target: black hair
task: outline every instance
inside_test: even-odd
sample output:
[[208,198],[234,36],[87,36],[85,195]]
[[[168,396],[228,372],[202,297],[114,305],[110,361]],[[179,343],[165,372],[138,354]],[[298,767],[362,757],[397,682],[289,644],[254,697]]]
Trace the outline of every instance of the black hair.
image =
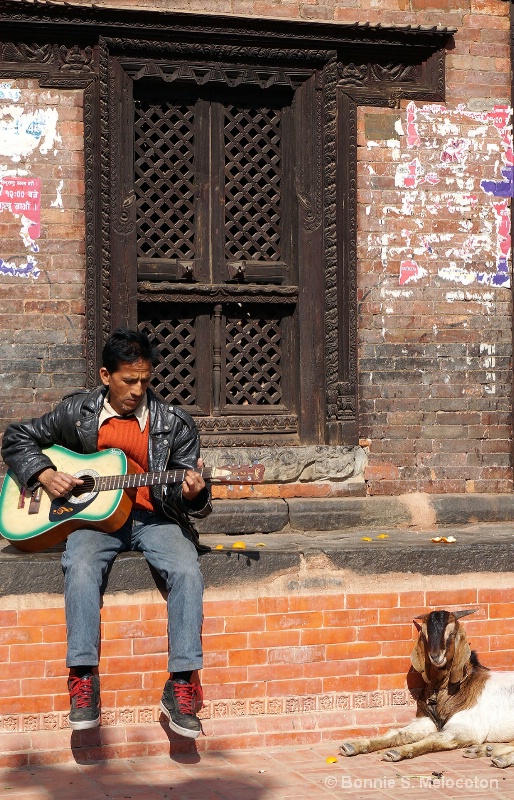
[[124,328],[118,328],[109,337],[102,351],[102,366],[111,374],[117,371],[122,364],[131,364],[141,359],[147,361],[154,363],[156,358],[156,351],[145,333]]

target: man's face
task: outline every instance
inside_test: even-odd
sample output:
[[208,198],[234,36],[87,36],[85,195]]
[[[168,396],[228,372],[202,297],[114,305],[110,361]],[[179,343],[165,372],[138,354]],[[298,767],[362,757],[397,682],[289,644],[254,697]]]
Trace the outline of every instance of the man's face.
[[152,374],[152,365],[150,361],[141,359],[131,364],[121,363],[115,372],[111,373],[103,366],[100,370],[100,377],[104,385],[109,387],[109,402],[116,412],[121,415],[130,414],[135,410],[142,400],[149,385]]

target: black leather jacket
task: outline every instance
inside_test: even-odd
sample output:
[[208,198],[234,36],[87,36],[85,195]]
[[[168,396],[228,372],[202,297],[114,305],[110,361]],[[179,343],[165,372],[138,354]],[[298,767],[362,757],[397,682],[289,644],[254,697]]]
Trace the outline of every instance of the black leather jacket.
[[[56,467],[41,449],[57,444],[81,454],[97,452],[98,422],[107,388],[102,386],[89,392],[85,391],[75,393],[66,397],[51,411],[41,417],[9,425],[4,434],[1,453],[6,464],[16,475],[23,485],[28,486],[36,482],[36,475],[47,467]],[[163,403],[149,389],[147,395],[149,410],[149,471],[160,471],[178,468],[196,468],[200,450],[198,431],[192,417],[180,408]],[[207,487],[190,503],[183,498],[181,484],[166,486],[151,486],[151,493],[156,511],[170,518],[195,533],[188,516],[203,518],[211,512],[210,492]]]

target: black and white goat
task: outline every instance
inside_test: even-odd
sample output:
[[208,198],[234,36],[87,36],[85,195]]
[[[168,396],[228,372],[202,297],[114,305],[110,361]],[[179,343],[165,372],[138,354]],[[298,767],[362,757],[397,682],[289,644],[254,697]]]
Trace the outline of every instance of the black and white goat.
[[425,684],[418,699],[416,719],[404,728],[391,730],[381,736],[345,741],[339,751],[347,756],[383,750],[382,760],[393,762],[427,753],[463,748],[465,757],[475,758],[484,755],[491,756],[493,765],[503,768],[514,764],[514,672],[493,672],[480,664],[474,651],[470,649],[464,629],[459,623],[459,618],[475,612],[471,610],[451,612],[441,609],[419,617],[419,636],[411,656],[412,666],[422,677]]

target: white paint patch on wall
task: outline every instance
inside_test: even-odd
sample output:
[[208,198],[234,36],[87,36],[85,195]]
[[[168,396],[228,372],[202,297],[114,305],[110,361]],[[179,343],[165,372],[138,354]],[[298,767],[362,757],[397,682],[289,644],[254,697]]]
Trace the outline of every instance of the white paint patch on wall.
[[475,273],[458,266],[454,263],[450,263],[448,266],[439,268],[437,273],[442,279],[459,283],[464,285],[468,285],[475,282],[476,278]]
[[61,180],[58,185],[56,191],[56,196],[55,200],[51,201],[50,205],[51,207],[63,209],[62,192],[64,182],[65,181]]
[[5,106],[0,105],[0,156],[6,156],[13,162],[20,162],[37,150],[44,155],[61,139],[57,132],[58,112],[56,108],[39,109],[35,111],[25,110],[23,106],[11,105]]
[[16,88],[12,88],[13,84],[11,83],[0,83],[0,100],[8,100],[12,102],[18,102],[20,98],[21,94],[20,90]]
[[496,348],[495,344],[480,343],[480,355],[483,359],[483,365],[486,371],[486,379],[487,383],[484,386],[484,391],[488,394],[496,394],[496,373],[493,371],[496,365],[495,358]]

